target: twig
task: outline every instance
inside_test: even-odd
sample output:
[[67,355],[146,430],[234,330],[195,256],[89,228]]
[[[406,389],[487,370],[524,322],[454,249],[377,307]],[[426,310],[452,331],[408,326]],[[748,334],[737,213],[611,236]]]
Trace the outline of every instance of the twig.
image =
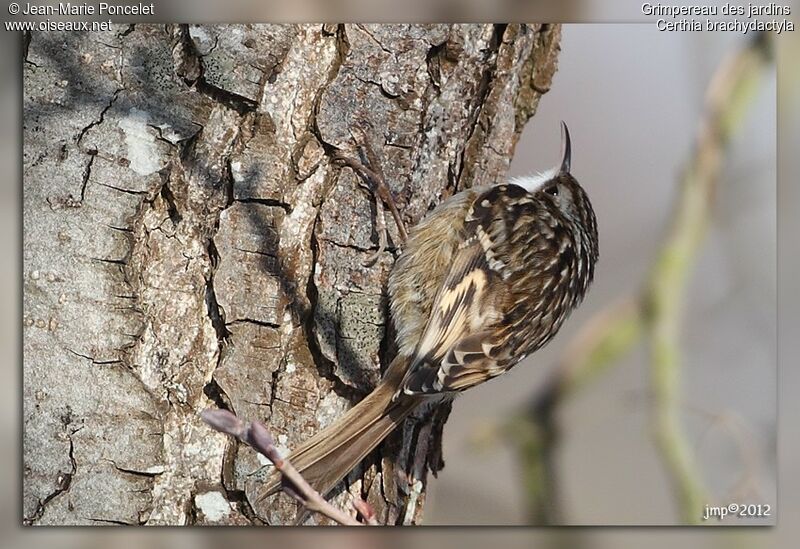
[[346,165],[355,171],[357,175],[369,182],[374,187],[370,190],[376,194],[389,209],[394,219],[401,241],[405,242],[407,238],[407,231],[403,220],[397,208],[395,201],[385,177],[380,160],[371,145],[368,133],[361,128],[355,127],[351,134],[355,140],[364,150],[369,167],[365,166],[362,162],[339,151],[334,152],[334,160]]
[[376,211],[376,230],[379,240],[379,245],[377,251],[366,259],[363,266],[372,266],[382,255],[385,251],[388,245],[386,220],[382,201],[376,193],[370,193],[373,194]]
[[[220,409],[206,409],[199,414],[205,422],[217,431],[230,435],[249,445],[268,459],[283,476],[283,490],[310,511],[318,513],[341,525],[358,526],[364,525],[326,501],[317,491],[313,489],[287,458],[282,457],[274,444],[274,439],[266,427],[258,421],[244,421],[229,411]],[[374,511],[368,503],[358,498],[352,504],[369,525],[377,524]]]
[[[385,176],[380,159],[372,147],[370,135],[364,128],[356,127],[356,131],[360,137],[359,141],[365,152],[368,163],[373,168],[375,177],[373,181],[377,187],[377,191],[384,203],[388,206],[397,226],[398,232],[402,242],[405,242],[407,235],[406,227],[398,210]],[[353,133],[354,138],[357,136]]]

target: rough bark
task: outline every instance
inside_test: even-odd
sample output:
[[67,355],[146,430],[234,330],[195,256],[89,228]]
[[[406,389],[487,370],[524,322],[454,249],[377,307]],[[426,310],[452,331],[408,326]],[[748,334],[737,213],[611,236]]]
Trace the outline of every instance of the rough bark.
[[[243,25],[231,26],[135,25],[100,33],[45,33],[25,36],[24,129],[24,521],[30,524],[278,524],[290,522],[297,509],[284,495],[259,503],[254,496],[266,469],[254,453],[201,424],[196,413],[207,406],[222,406],[267,423],[287,450],[330,422],[370,390],[393,353],[384,284],[398,250],[397,232],[387,215],[391,246],[369,267],[363,263],[378,247],[376,224],[381,212],[352,171],[330,162],[334,147],[357,155],[351,128],[367,126],[408,225],[457,189],[503,178],[520,132],[555,71],[560,31],[557,26],[491,25],[364,26],[360,25]],[[415,523],[421,520],[427,471],[441,469],[440,436],[449,409],[423,410],[385,443],[367,467],[352,473],[335,501],[346,507],[349,491],[366,497],[384,523]]]

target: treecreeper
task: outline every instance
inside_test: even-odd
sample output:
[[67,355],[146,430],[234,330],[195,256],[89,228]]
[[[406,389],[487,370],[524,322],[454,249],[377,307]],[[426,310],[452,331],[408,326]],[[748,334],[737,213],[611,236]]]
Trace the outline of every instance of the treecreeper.
[[[395,327],[398,352],[375,390],[340,418],[292,451],[288,458],[313,488],[325,496],[419,405],[452,399],[460,392],[499,376],[552,339],[572,311],[581,303],[593,279],[598,253],[597,221],[589,197],[571,173],[571,140],[566,124],[562,124],[562,159],[558,166],[543,173],[461,191],[442,202],[410,231],[388,280],[391,317]],[[265,497],[281,490],[281,474],[276,471],[266,480]],[[363,176],[381,177],[380,172],[347,160]],[[381,193],[385,201],[392,198]]]

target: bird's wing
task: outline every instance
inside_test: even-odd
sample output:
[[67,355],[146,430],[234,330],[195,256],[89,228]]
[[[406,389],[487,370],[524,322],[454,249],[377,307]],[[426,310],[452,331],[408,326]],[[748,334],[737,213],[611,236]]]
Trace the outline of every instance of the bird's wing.
[[[505,242],[502,237],[507,231],[505,225],[510,219],[502,212],[506,200],[520,197],[508,196],[507,185],[493,188],[477,197],[467,217],[461,243],[448,273],[436,296],[427,324],[403,383],[403,390],[409,394],[455,391],[465,389],[503,372],[510,358],[499,346],[497,327],[502,323],[507,292],[506,277],[509,268],[503,263]],[[517,187],[515,193],[526,191]]]

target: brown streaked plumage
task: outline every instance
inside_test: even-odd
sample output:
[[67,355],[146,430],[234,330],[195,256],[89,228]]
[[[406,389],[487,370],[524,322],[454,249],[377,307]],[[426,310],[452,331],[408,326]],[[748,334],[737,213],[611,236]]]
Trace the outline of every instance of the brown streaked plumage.
[[[592,280],[598,253],[597,223],[588,196],[570,173],[571,148],[568,130],[563,125],[563,158],[559,168],[541,175],[463,191],[444,201],[413,228],[389,278],[390,310],[397,334],[398,354],[374,391],[345,415],[296,449],[289,457],[310,484],[324,496],[422,402],[445,399],[507,371],[553,338],[571,311],[581,302]],[[267,482],[265,494],[279,490],[281,480],[274,475]]]

